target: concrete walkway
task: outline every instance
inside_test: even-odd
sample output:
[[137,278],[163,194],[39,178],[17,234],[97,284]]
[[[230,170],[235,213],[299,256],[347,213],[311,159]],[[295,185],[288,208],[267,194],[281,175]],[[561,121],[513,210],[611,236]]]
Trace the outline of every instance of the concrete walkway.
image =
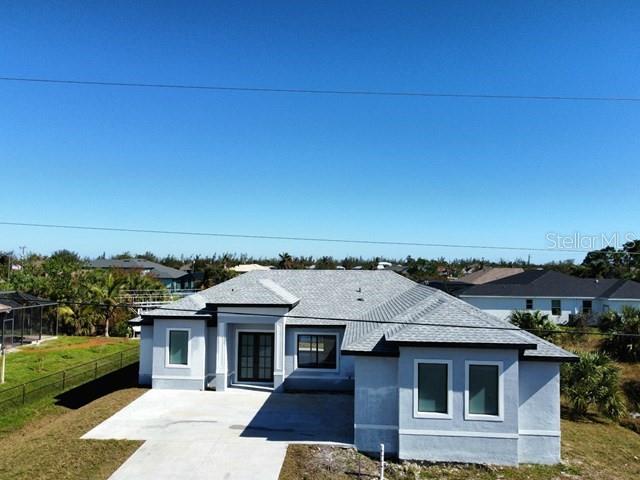
[[184,478],[196,479],[265,480],[277,479],[289,444],[294,442],[353,444],[353,397],[349,395],[323,394],[272,394],[268,392],[237,389],[231,389],[223,393],[173,390],[151,390],[86,434],[81,438],[146,440],[144,444],[112,475],[111,480],[167,479]]

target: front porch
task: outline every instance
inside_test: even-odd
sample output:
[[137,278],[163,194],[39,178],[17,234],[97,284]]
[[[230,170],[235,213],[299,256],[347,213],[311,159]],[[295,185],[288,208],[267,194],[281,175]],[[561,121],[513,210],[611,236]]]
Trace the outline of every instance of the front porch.
[[[237,309],[229,307],[217,315],[217,325],[215,329],[215,338],[210,335],[210,344],[206,354],[210,359],[215,358],[215,378],[207,384],[217,391],[225,391],[231,386],[245,385],[271,388],[277,392],[282,391],[285,377],[285,310],[278,308],[271,308]],[[215,347],[212,344],[215,339]]]

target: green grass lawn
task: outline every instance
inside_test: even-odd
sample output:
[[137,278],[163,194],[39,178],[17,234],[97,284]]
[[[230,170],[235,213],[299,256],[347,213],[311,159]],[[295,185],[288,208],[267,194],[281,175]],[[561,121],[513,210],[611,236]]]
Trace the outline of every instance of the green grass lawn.
[[138,341],[125,338],[115,337],[106,338],[102,337],[62,336],[56,339],[46,341],[39,345],[23,347],[16,351],[8,353],[6,359],[5,384],[0,385],[0,391],[7,388],[30,381],[48,374],[62,370],[71,366],[91,361],[97,358],[131,348],[138,345]]

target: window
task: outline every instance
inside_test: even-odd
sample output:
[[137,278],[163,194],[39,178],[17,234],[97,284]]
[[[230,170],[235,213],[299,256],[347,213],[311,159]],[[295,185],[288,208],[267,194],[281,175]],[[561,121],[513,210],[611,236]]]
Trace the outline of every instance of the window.
[[466,372],[465,381],[466,385],[465,398],[465,418],[469,420],[484,420],[501,421],[503,417],[503,407],[502,366],[502,362],[487,362],[473,361],[471,362],[466,362]]
[[337,370],[337,354],[336,350],[337,342],[337,334],[325,335],[314,335],[301,334],[297,338],[297,367],[311,369],[324,369]]
[[560,316],[562,312],[561,305],[561,300],[557,299],[553,299],[555,300],[551,300],[551,312],[553,316]]
[[168,331],[168,352],[167,365],[178,366],[188,366],[188,354],[189,330],[185,329],[172,329]]
[[603,306],[603,312],[609,312],[610,310],[610,309],[609,305],[605,304]]
[[452,380],[451,366],[452,362],[447,360],[416,360],[414,374],[414,417],[423,417],[451,418]]
[[592,301],[590,300],[583,300],[582,303],[582,313],[587,315],[592,313]]
[[525,306],[526,310],[532,310],[533,308],[533,299],[526,299],[525,302]]

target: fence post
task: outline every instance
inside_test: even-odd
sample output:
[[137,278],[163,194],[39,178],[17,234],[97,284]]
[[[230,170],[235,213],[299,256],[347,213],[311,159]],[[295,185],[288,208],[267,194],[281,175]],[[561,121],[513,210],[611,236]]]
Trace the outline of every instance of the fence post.
[[98,367],[98,362],[96,359],[95,363],[94,378],[94,380],[97,379]]
[[24,406],[26,399],[26,384],[23,384],[22,387],[22,402]]
[[120,354],[120,369],[124,368],[123,367],[123,353],[125,352],[121,351]]
[[66,378],[66,372],[64,369],[62,372],[62,390],[66,389],[65,388]]
[[384,480],[384,464],[385,466],[384,457],[384,443],[380,444],[380,480]]

